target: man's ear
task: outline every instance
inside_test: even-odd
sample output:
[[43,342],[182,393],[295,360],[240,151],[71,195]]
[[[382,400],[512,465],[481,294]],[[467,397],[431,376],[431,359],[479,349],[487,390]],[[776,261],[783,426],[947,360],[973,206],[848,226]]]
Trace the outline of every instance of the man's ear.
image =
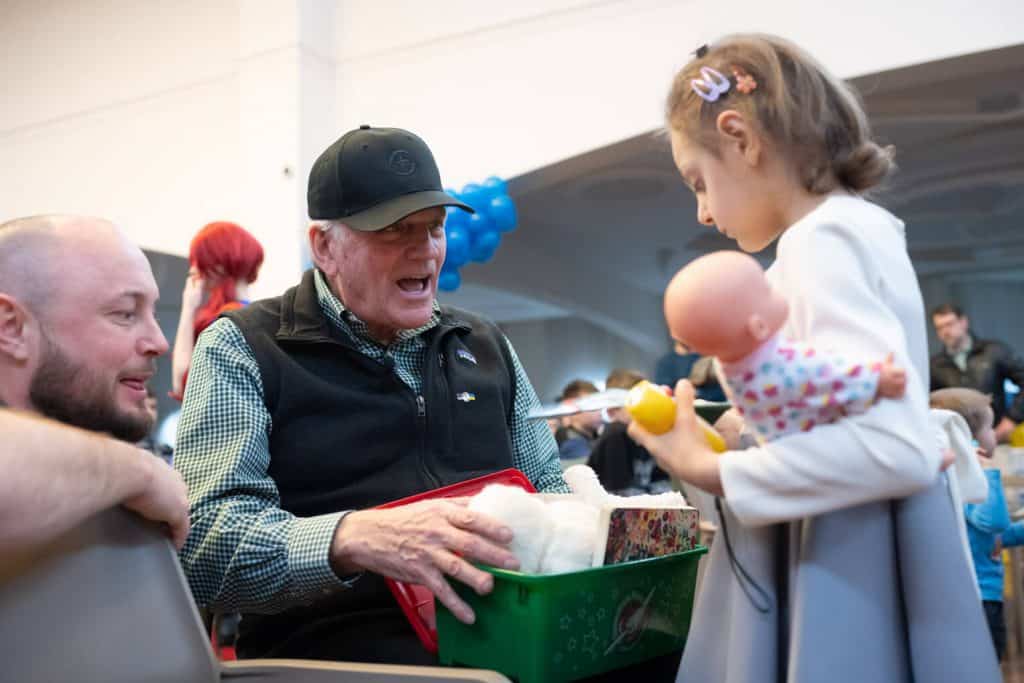
[[323,271],[325,275],[329,276],[333,275],[334,260],[331,250],[331,244],[336,237],[329,231],[325,231],[314,225],[309,228],[308,234],[312,261],[316,267]]
[[24,362],[29,359],[30,351],[30,334],[29,328],[33,320],[25,307],[12,296],[0,293],[0,354],[8,356],[18,362]]
[[716,128],[724,144],[733,146],[750,166],[755,166],[759,163],[762,143],[759,133],[742,114],[735,110],[730,109],[720,113],[716,120]]
[[753,338],[760,343],[770,338],[774,331],[760,315],[756,314],[752,314],[747,321],[747,328]]

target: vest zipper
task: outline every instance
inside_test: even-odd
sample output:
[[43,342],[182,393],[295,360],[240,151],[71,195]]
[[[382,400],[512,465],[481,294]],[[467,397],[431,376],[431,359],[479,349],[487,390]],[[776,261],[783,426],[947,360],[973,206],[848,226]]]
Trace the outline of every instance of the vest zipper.
[[421,469],[424,475],[434,488],[439,488],[441,483],[436,476],[430,469],[426,461],[427,437],[427,429],[425,400],[422,395],[416,394],[417,418],[417,423],[419,435],[420,457],[420,463]]

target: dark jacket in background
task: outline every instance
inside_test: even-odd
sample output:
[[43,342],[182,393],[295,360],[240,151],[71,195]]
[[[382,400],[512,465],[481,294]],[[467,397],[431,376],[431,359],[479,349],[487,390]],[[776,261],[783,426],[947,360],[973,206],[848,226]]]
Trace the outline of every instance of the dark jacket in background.
[[1004,388],[1004,380],[1008,379],[1024,389],[1024,361],[1006,345],[998,341],[974,339],[972,348],[967,357],[966,370],[962,372],[945,349],[931,357],[930,364],[930,387],[932,391],[945,388],[966,387],[991,395],[995,424],[1005,415],[1015,422],[1024,421],[1024,390],[1019,394],[1008,410]]
[[609,492],[631,494],[652,492],[652,484],[668,481],[669,476],[656,465],[648,451],[628,437],[626,425],[619,422],[611,422],[605,429],[594,445],[587,463],[594,471],[603,487]]
[[678,380],[689,378],[692,368],[700,357],[697,353],[678,354],[671,351],[659,359],[656,364],[653,379],[655,384],[674,387]]

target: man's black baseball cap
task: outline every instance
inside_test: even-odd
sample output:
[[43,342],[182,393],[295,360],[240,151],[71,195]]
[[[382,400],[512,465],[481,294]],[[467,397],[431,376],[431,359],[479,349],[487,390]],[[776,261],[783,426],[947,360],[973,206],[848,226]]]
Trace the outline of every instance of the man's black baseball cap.
[[325,150],[314,163],[310,173],[307,194],[308,212],[311,219],[337,220],[354,229],[362,231],[378,231],[419,210],[440,206],[456,206],[472,213],[474,209],[443,191],[439,172],[432,154],[423,140],[409,131],[395,128],[374,128],[364,125],[347,133]]

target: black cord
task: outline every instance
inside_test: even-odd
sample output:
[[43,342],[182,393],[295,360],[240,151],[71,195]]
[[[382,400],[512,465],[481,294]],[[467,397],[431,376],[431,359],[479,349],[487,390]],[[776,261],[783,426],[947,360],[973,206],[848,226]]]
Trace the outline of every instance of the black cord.
[[[749,574],[736,559],[729,536],[725,517],[721,505],[720,497],[715,497],[715,505],[718,515],[731,567],[737,581],[753,607],[761,614],[768,614],[772,608],[770,596]],[[757,602],[749,589],[748,585],[763,598],[763,605]]]

